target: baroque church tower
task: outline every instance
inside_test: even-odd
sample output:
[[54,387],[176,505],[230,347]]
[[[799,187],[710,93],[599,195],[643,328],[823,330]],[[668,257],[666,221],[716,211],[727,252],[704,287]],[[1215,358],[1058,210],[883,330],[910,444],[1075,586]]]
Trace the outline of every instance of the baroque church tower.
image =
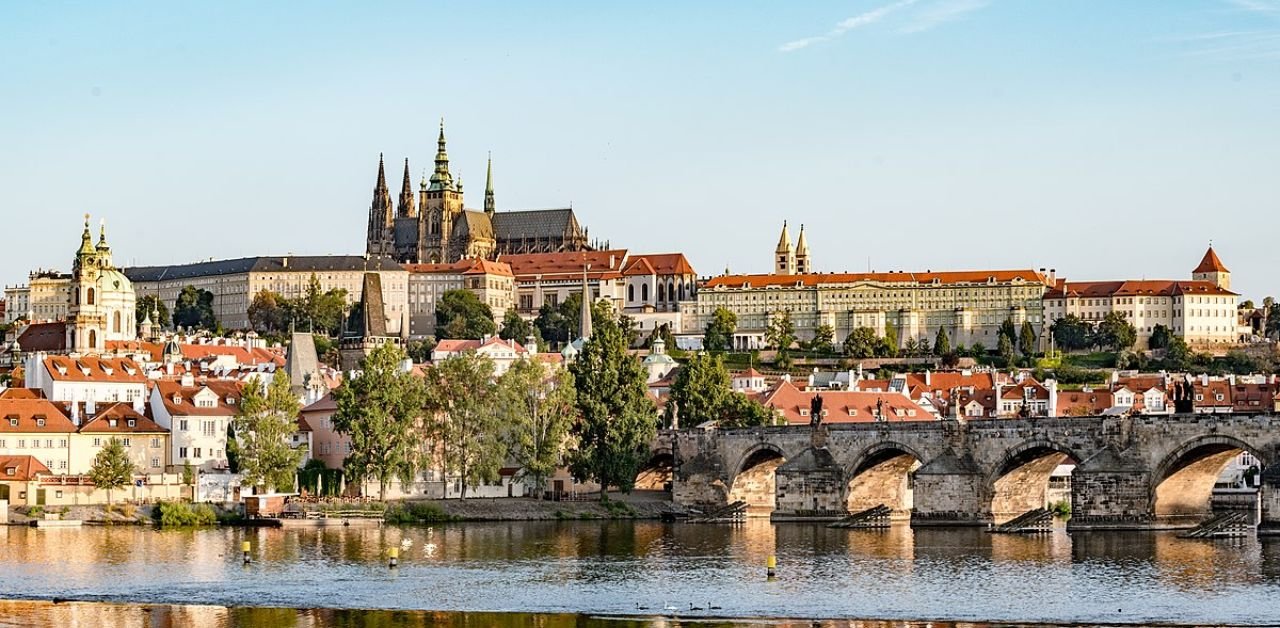
[[98,245],[93,244],[89,226],[89,215],[86,213],[81,245],[73,262],[71,285],[71,302],[66,323],[66,345],[71,352],[81,354],[106,352],[106,342],[135,340],[137,336],[137,322],[135,316],[136,297],[131,282],[113,265],[110,248],[105,237],[105,222],[101,225]]

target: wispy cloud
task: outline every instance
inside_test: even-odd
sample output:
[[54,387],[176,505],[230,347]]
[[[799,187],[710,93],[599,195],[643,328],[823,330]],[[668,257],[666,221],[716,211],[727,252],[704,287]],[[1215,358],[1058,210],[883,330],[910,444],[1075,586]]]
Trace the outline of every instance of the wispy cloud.
[[960,19],[968,14],[985,8],[990,4],[990,0],[945,0],[921,9],[914,15],[912,21],[899,31],[903,33],[917,33],[932,29],[942,24]]
[[833,29],[824,34],[794,40],[780,45],[778,49],[781,52],[790,52],[802,49],[814,44],[838,38],[851,30],[875,23],[881,20],[892,13],[915,4],[919,0],[900,0],[893,3],[884,5],[838,22]]
[[1262,27],[1248,30],[1224,30],[1167,38],[1163,40],[1186,46],[1179,56],[1233,62],[1245,60],[1272,59],[1280,58],[1280,29],[1274,26],[1280,19],[1280,0],[1221,0],[1222,3],[1238,11],[1255,15],[1251,22]]
[[1263,13],[1280,14],[1280,0],[1227,0],[1227,3],[1240,9],[1252,12]]

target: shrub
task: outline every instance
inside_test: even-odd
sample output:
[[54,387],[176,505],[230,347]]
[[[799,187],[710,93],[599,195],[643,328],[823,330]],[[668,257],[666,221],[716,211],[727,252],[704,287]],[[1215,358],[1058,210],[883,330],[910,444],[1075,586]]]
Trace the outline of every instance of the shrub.
[[44,510],[43,506],[37,505],[28,507],[27,512],[28,517],[40,517],[44,515]]
[[161,527],[191,527],[216,525],[218,521],[217,513],[212,507],[206,504],[198,504],[193,506],[184,502],[160,502],[153,510],[153,517]]
[[608,513],[611,518],[628,518],[633,517],[637,514],[629,504],[619,501],[610,500],[602,502],[602,505]]
[[384,515],[384,521],[389,524],[402,524],[433,523],[457,521],[458,517],[446,513],[436,504],[424,502],[406,502],[387,506]]
[[1070,501],[1065,499],[1054,502],[1048,508],[1053,512],[1055,516],[1063,518],[1069,518],[1071,515],[1071,505]]

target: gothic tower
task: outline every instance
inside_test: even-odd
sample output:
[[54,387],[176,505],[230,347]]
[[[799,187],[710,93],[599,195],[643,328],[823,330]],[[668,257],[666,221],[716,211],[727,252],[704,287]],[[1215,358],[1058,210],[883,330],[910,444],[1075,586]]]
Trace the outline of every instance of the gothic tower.
[[775,274],[780,275],[790,275],[795,274],[796,266],[796,258],[792,246],[786,221],[784,221],[780,239],[775,250]]
[[402,187],[397,208],[397,215],[400,217],[412,217],[417,215],[414,196],[410,176],[409,161],[406,157],[403,176]]
[[419,240],[419,260],[441,263],[454,261],[462,255],[463,251],[452,251],[450,241],[455,221],[463,210],[463,197],[449,170],[449,159],[447,154],[443,120],[442,118],[438,139],[438,150],[435,159],[435,168],[430,178],[430,183],[421,194],[419,210],[426,220],[426,237]]
[[492,173],[492,159],[490,154],[488,159],[487,166],[486,184],[484,196],[484,211],[492,218],[496,210],[496,203],[494,193]]
[[393,256],[394,252],[393,227],[394,223],[394,209],[386,182],[383,157],[380,153],[377,179],[369,212],[369,220],[367,234],[366,254],[371,257]]
[[804,225],[802,223],[798,239],[795,254],[795,272],[798,274],[807,274],[812,272],[812,268],[810,258],[810,253],[806,238]]

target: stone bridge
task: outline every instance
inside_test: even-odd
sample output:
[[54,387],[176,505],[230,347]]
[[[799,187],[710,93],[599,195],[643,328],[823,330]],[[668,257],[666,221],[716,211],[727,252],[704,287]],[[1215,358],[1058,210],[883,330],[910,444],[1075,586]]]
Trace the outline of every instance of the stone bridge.
[[655,459],[670,467],[673,498],[679,505],[707,508],[743,499],[753,515],[770,513],[775,517],[835,517],[883,504],[914,525],[985,525],[1004,522],[1032,509],[1046,506],[1050,476],[1060,463],[1075,464],[1070,483],[1071,529],[1153,529],[1191,527],[1210,516],[1213,485],[1227,464],[1243,451],[1254,455],[1262,472],[1260,532],[1280,531],[1280,417],[1264,415],[1179,415],[1163,416],[1058,418],[837,424],[730,429],[696,429],[662,432],[655,444]]

